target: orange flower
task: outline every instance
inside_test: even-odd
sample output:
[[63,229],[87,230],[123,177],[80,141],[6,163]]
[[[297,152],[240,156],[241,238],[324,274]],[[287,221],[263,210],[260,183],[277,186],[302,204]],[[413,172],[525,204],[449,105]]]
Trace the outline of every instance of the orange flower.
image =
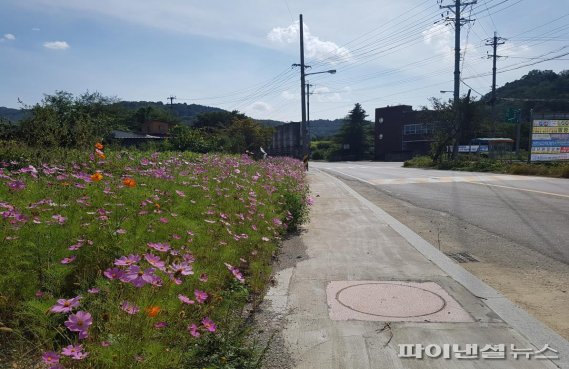
[[147,313],[147,317],[148,316],[153,318],[156,317],[161,310],[162,309],[158,306],[151,306],[146,309]]
[[90,177],[92,181],[99,181],[103,179],[103,175],[99,172],[94,173],[91,177]]
[[103,160],[106,159],[106,155],[102,153],[97,153],[97,156],[101,159]]
[[128,187],[132,187],[131,188],[136,186],[136,182],[133,178],[127,177],[123,179],[123,184]]
[[95,148],[99,150],[103,150],[104,146],[100,143],[96,143],[95,146]]

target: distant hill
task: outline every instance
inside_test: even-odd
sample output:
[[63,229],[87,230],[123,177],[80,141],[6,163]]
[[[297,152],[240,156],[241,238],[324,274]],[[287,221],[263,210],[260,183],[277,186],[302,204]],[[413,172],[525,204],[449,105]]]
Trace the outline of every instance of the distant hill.
[[[501,111],[505,110],[509,107],[521,108],[528,113],[530,108],[537,112],[569,112],[569,70],[556,73],[550,70],[532,70],[526,75],[517,80],[508,83],[496,89],[497,103],[497,111]],[[482,98],[482,101],[490,101],[492,95],[489,93]]]
[[328,120],[324,120],[320,119],[318,120],[311,120],[309,123],[310,135],[312,139],[316,139],[327,138],[333,136],[337,134],[344,123],[344,119]]
[[[177,103],[170,105],[162,102],[140,101],[121,101],[116,104],[129,110],[135,111],[141,108],[150,106],[156,108],[169,110],[185,124],[191,125],[196,116],[203,113],[216,112],[223,112],[223,109],[195,104]],[[344,122],[341,118],[336,120],[314,120],[309,122],[311,138],[324,138],[336,135]],[[12,122],[16,123],[26,117],[29,112],[28,110],[0,107],[0,117]],[[287,122],[272,120],[256,120],[265,126],[273,127],[285,124]]]
[[177,103],[171,105],[160,102],[134,101],[122,101],[117,104],[129,110],[137,110],[141,108],[150,106],[156,108],[171,110],[173,114],[181,119],[183,123],[190,124],[196,116],[203,113],[216,112],[220,112],[224,111],[223,109],[195,104]]
[[28,113],[28,110],[21,109],[17,109],[2,107],[0,107],[0,118],[3,118],[11,122],[17,122],[22,119],[25,118]]

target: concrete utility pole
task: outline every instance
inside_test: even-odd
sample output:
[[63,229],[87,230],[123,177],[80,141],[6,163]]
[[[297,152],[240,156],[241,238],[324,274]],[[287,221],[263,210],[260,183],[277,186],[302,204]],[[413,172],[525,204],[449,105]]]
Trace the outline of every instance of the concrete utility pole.
[[305,77],[304,50],[303,29],[303,17],[301,13],[299,17],[300,37],[300,62],[301,84],[301,97],[302,111],[301,134],[301,142],[302,152],[300,156],[308,155],[308,134],[306,118],[306,113],[305,84],[306,86]]
[[493,54],[488,56],[488,58],[493,57],[493,63],[492,76],[493,74],[492,83],[492,95],[491,99],[492,119],[492,136],[495,137],[496,133],[496,114],[495,110],[496,98],[496,61],[499,56],[497,54],[497,47],[504,44],[503,38],[497,37],[497,33],[494,31],[494,37],[490,40],[486,40],[486,46],[493,46]]
[[476,4],[478,0],[470,1],[472,2],[461,3],[461,0],[455,0],[453,5],[439,5],[441,9],[444,8],[448,9],[454,13],[454,18],[450,17],[444,18],[448,22],[453,22],[455,29],[455,58],[454,81],[454,95],[453,102],[456,118],[456,136],[453,151],[453,158],[455,158],[458,153],[458,141],[460,137],[461,127],[459,107],[460,89],[460,35],[461,27],[471,21],[470,19],[465,19],[460,16],[463,9],[470,5]]
[[310,116],[309,99],[310,99],[309,97],[311,93],[310,92],[310,87],[311,87],[315,86],[310,84],[311,83],[306,83],[306,87],[307,107],[307,125],[309,124],[310,120]]

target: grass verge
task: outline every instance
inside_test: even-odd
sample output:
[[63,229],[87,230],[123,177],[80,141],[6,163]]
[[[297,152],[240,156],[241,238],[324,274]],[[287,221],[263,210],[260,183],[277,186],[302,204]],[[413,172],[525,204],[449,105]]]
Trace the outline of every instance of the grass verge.
[[460,158],[457,160],[445,160],[439,163],[434,163],[430,157],[426,156],[420,156],[404,162],[404,167],[426,168],[450,170],[499,173],[521,175],[530,175],[563,178],[569,178],[569,163],[565,162],[551,163],[528,163],[507,161],[476,157]]

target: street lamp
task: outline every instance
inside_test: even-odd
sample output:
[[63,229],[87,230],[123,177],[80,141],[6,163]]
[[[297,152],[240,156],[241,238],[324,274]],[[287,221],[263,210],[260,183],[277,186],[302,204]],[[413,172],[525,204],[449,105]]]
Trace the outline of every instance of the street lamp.
[[336,70],[328,70],[326,71],[314,72],[310,73],[306,73],[304,74],[305,76],[319,74],[325,73],[334,74],[336,73]]
[[[303,139],[304,137],[303,143],[304,145],[303,150],[305,155],[309,155],[310,141],[309,120],[310,122],[309,113],[309,100],[310,92],[309,90],[311,85],[308,83],[306,83],[306,103],[307,117],[303,129]],[[329,74],[335,74],[337,70],[332,70],[323,71],[308,73],[304,73],[304,77],[311,75],[328,73]]]

